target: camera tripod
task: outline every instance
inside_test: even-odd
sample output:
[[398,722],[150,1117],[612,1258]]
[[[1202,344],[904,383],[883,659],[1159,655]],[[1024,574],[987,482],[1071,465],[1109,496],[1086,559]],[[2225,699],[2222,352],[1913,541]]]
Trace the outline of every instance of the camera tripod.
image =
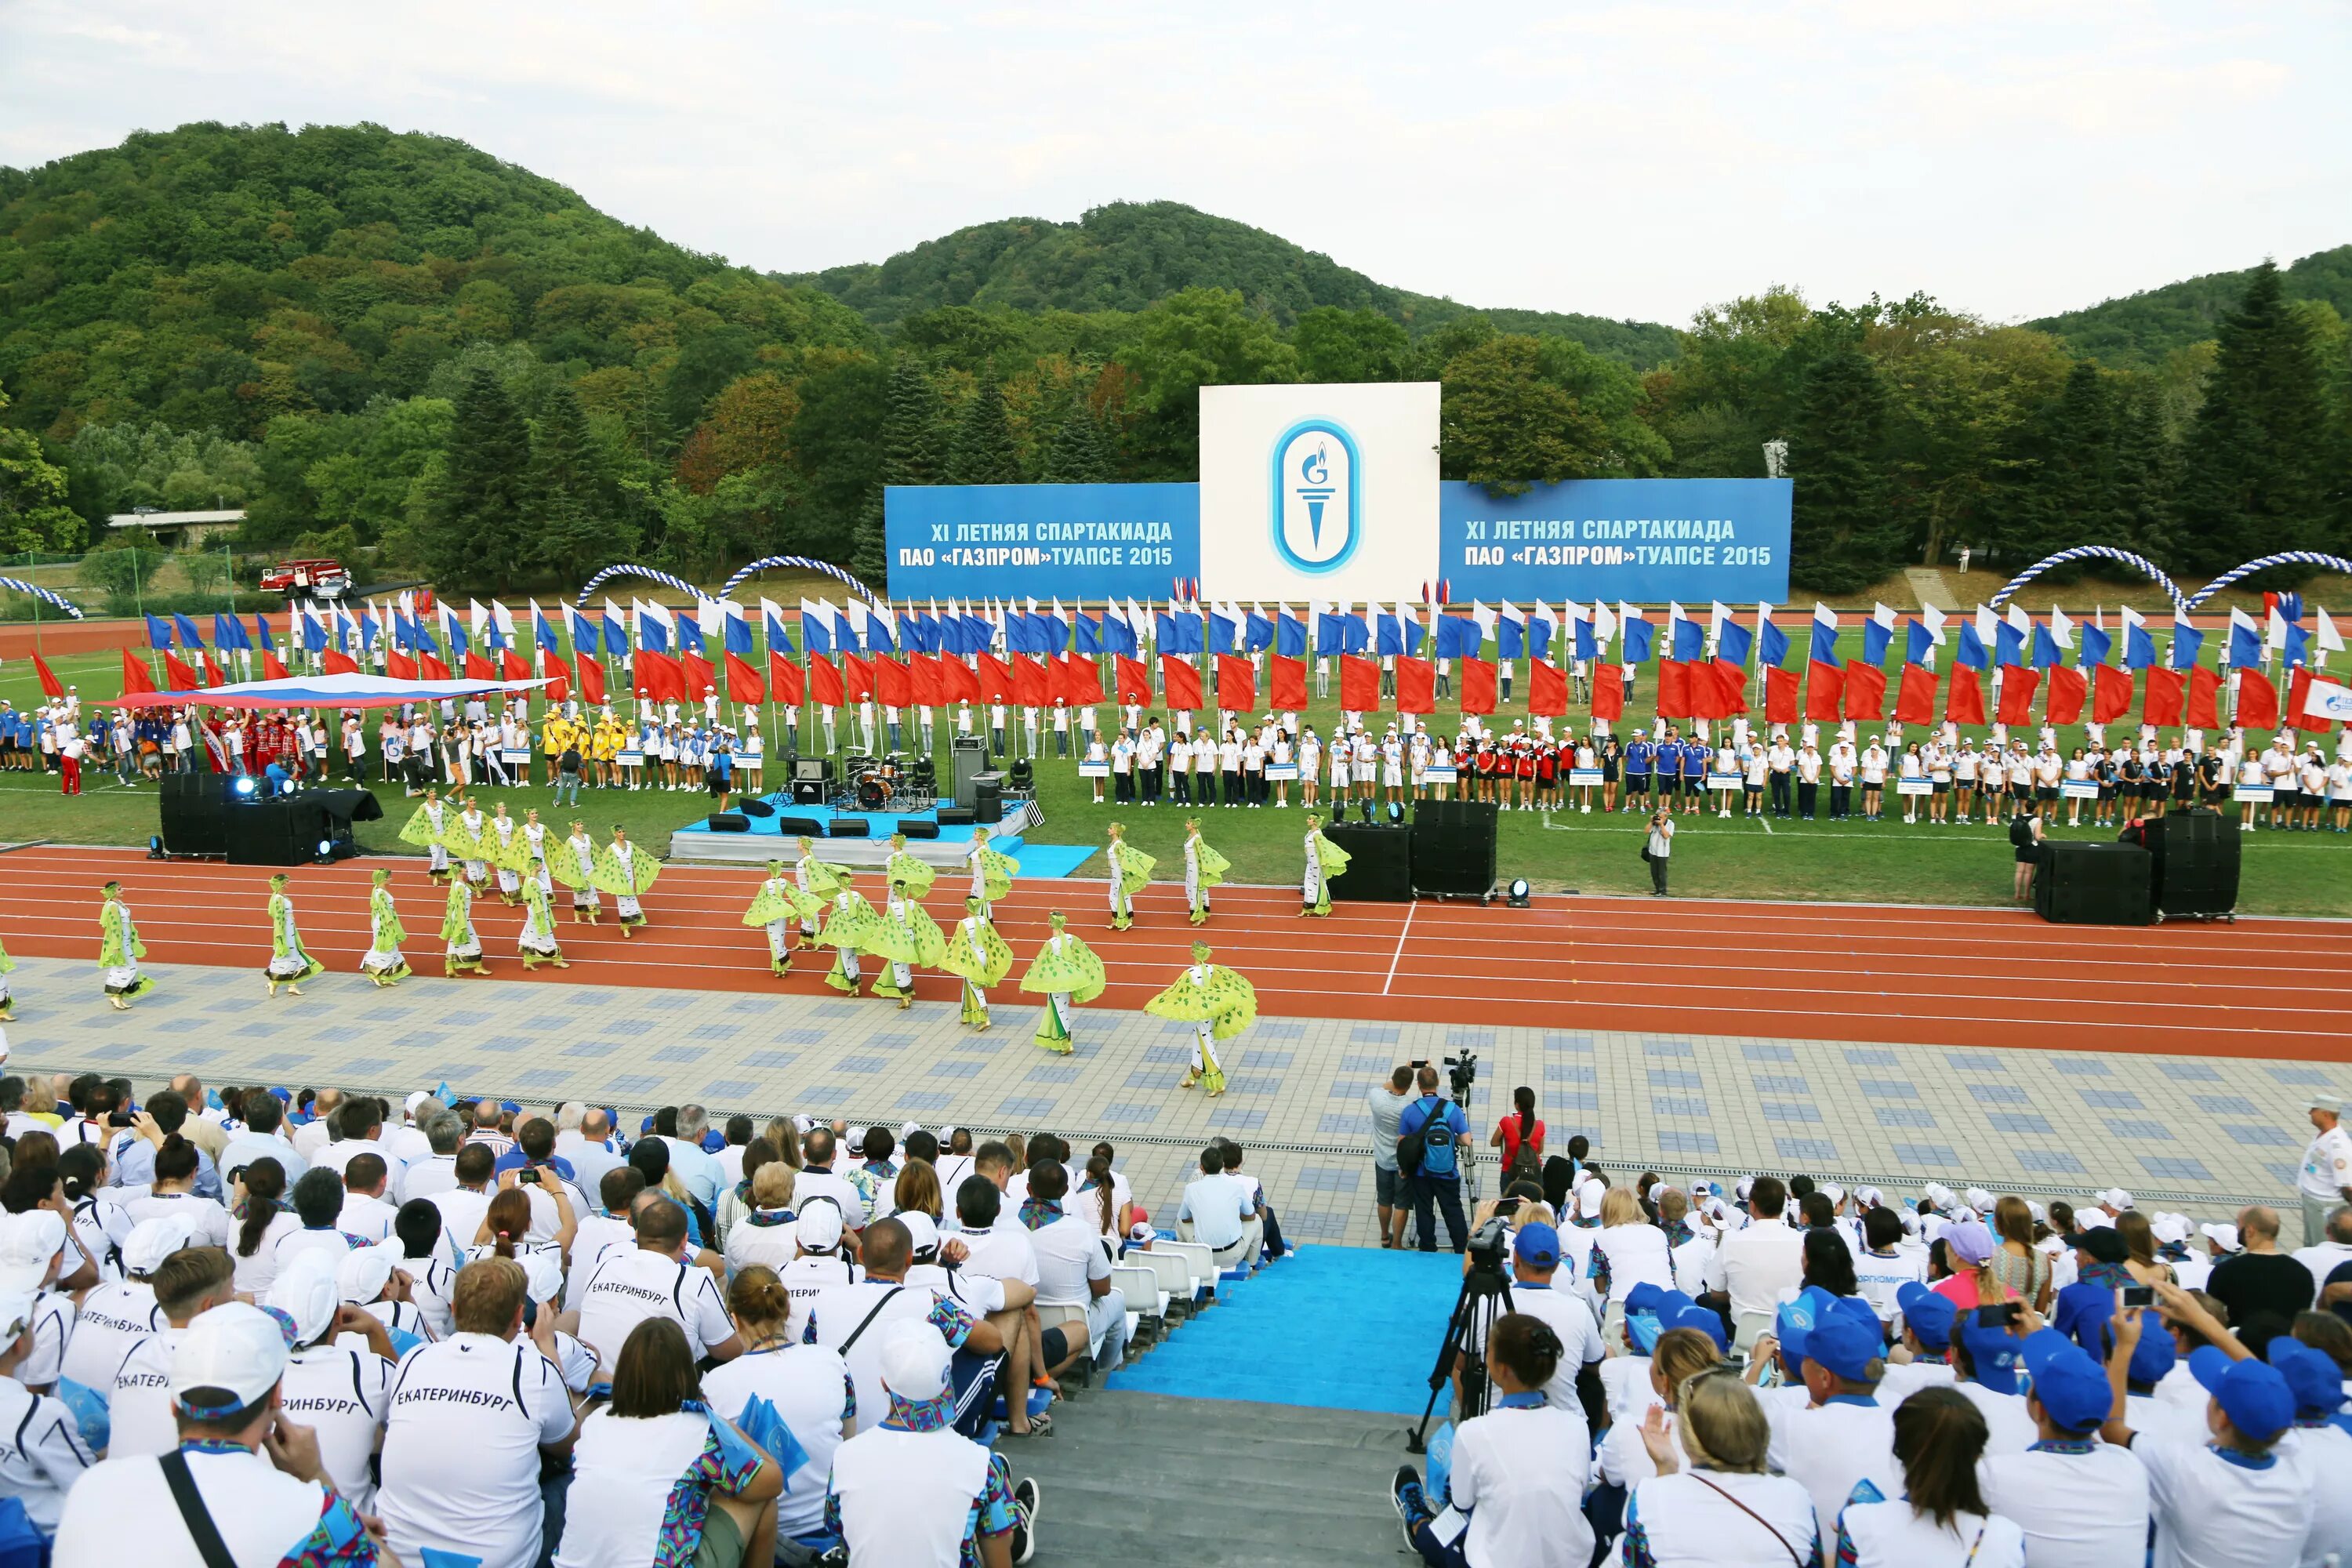
[[[1499,1249],[1492,1258],[1477,1257],[1465,1276],[1433,1367],[1428,1380],[1431,1392],[1419,1423],[1408,1436],[1406,1450],[1416,1455],[1426,1453],[1425,1438],[1437,1402],[1448,1385],[1457,1361],[1467,1352],[1479,1311],[1486,1309],[1489,1321],[1513,1310],[1509,1281],[1502,1271]],[[1482,1367],[1467,1367],[1463,1373],[1465,1415],[1484,1414],[1487,1405],[1487,1386]]]

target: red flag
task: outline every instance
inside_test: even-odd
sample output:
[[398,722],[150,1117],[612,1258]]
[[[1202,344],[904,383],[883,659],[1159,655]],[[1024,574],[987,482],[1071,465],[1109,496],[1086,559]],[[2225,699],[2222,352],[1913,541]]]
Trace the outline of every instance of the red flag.
[[1804,717],[1811,721],[1836,721],[1841,717],[1844,678],[1843,670],[1838,665],[1820,660],[1810,660],[1806,680]]
[[1795,672],[1773,667],[1766,667],[1766,721],[1771,724],[1786,724],[1797,722],[1799,716],[1799,693],[1800,679]]
[[62,698],[65,694],[64,687],[38,652],[34,652],[30,656],[42,691],[49,698]]
[[1934,721],[1936,699],[1939,682],[1936,674],[1924,666],[1906,663],[1903,668],[1895,715],[1896,721],[1905,724],[1927,724]]
[[342,652],[331,648],[322,651],[322,670],[326,675],[360,673],[356,660]]
[[2183,721],[2186,680],[2181,671],[2151,666],[2147,671],[2147,684],[2143,700],[2143,722],[2158,727],[2178,726]]
[[203,669],[205,685],[209,689],[227,685],[226,677],[215,661],[209,650],[200,651],[200,658]]
[[758,668],[730,650],[723,654],[730,700],[740,705],[757,705],[765,700],[765,686]]
[[1342,654],[1339,659],[1341,680],[1340,708],[1346,712],[1369,713],[1380,709],[1378,661],[1372,658]]
[[472,680],[493,680],[499,678],[497,668],[486,656],[469,650],[463,657],[462,664],[466,679]]
[[1985,708],[1981,678],[1979,670],[1965,665],[1954,665],[1951,673],[1951,683],[1947,694],[1945,718],[1955,723],[1979,725],[1985,723]]
[[703,654],[681,651],[677,657],[680,670],[683,700],[698,701],[708,693],[715,692],[718,687],[718,671]]
[[1716,695],[1716,709],[1709,716],[1717,719],[1745,714],[1749,710],[1745,695],[1747,674],[1743,666],[1718,658],[1710,663]]
[[1253,711],[1256,709],[1256,676],[1251,661],[1244,656],[1221,653],[1215,655],[1215,675],[1218,707],[1235,712]]
[[1849,661],[1846,667],[1843,693],[1843,716],[1848,720],[1880,720],[1884,718],[1886,679],[1885,668],[1858,661]]
[[1656,710],[1660,716],[1669,718],[1686,718],[1694,716],[1690,689],[1690,666],[1685,662],[1663,658],[1659,663],[1656,702]]
[[1271,656],[1269,667],[1270,706],[1279,711],[1303,711],[1307,705],[1306,663],[1304,658]]
[[551,704],[561,704],[568,701],[572,694],[572,672],[567,661],[553,653],[546,653],[544,657],[549,683],[541,689],[546,699]]
[[1114,671],[1117,700],[1125,705],[1149,705],[1152,700],[1153,687],[1150,668],[1144,661],[1123,654],[1114,654]]
[[[418,665],[414,658],[394,649],[386,651],[386,673],[390,678],[406,680],[416,680],[419,677]],[[263,658],[266,675],[269,664],[275,658],[274,654],[265,651]]]
[[2276,687],[2269,678],[2257,668],[2246,668],[2240,670],[2235,721],[2239,727],[2250,729],[2275,729],[2279,723],[2279,700]]
[[2040,672],[2028,667],[2011,664],[2001,666],[2002,675],[1997,718],[2002,725],[2022,725],[2031,723],[2032,700],[2041,680]]
[[2333,721],[2305,713],[2305,700],[2313,686],[2337,686],[2343,683],[2325,675],[2314,675],[2306,667],[2297,667],[2289,695],[2289,720],[2298,729],[2311,733],[2325,734],[2336,728]]
[[2218,670],[2197,665],[2189,671],[2189,698],[2187,705],[2186,722],[2188,727],[2203,730],[2220,729],[2219,700],[2223,681]]
[[155,689],[148,668],[126,648],[121,650],[122,663],[122,679],[121,695],[125,697],[139,693],[152,693]]
[[2129,713],[2135,697],[2135,679],[2131,670],[2102,664],[2095,668],[2092,710],[2092,721],[2101,724],[2112,722]]
[[856,654],[843,654],[840,658],[840,668],[845,701],[853,703],[871,700],[875,693],[875,676],[872,664],[863,656]]
[[919,706],[938,707],[946,704],[945,681],[938,656],[916,653],[909,656],[910,689],[914,703]]
[[2045,711],[2046,721],[2057,725],[2071,725],[2079,721],[2087,694],[2088,682],[2079,668],[2053,665],[2050,670]]
[[1012,658],[1015,700],[1025,706],[1039,707],[1051,706],[1052,683],[1045,664],[1033,655],[1014,655]]
[[1397,707],[1400,713],[1421,715],[1434,712],[1434,669],[1430,659],[1408,656],[1397,656],[1396,663]]
[[801,668],[789,658],[772,649],[768,656],[768,681],[774,699],[781,705],[797,709],[804,702],[806,691],[806,679]]
[[640,648],[635,654],[633,668],[635,692],[640,697],[655,700],[674,700],[683,702],[689,699],[684,671],[676,658],[663,652]]
[[877,655],[872,662],[878,700],[887,707],[904,709],[913,705],[914,697],[912,673],[905,661],[887,656]]
[[577,655],[579,682],[583,701],[593,706],[602,707],[607,701],[604,675],[600,662],[584,650]]
[[1057,659],[1055,695],[1071,707],[1083,707],[1101,701],[1101,679],[1097,659],[1092,656],[1071,653]]
[[940,666],[943,684],[943,696],[949,701],[977,702],[982,700],[978,673],[960,658],[942,658]]
[[1612,661],[1598,665],[1596,669],[1593,689],[1593,715],[1596,720],[1614,720],[1622,716],[1624,709],[1625,693],[1622,667]]
[[1177,656],[1162,654],[1160,660],[1161,683],[1165,693],[1165,705],[1171,710],[1197,712],[1203,707],[1199,672],[1187,659]]
[[1568,684],[1564,674],[1558,667],[1544,659],[1530,659],[1528,708],[1531,714],[1558,717],[1565,715],[1568,710]]
[[453,679],[448,667],[439,657],[428,653],[421,653],[417,656],[419,671],[421,679],[445,681]]
[[826,655],[811,653],[808,658],[809,683],[816,702],[823,707],[838,708],[845,703],[845,688],[841,671]]
[[174,691],[194,691],[202,683],[196,671],[167,649],[161,654],[165,672],[167,690]]
[[1466,658],[1462,660],[1461,711],[1466,714],[1486,715],[1495,712],[1496,700],[1496,667],[1494,662],[1475,658]]
[[1013,701],[1013,674],[1010,666],[995,655],[983,652],[978,656],[978,684],[982,700],[991,703]]
[[532,664],[517,650],[509,647],[502,650],[500,663],[504,679],[510,681],[522,681],[533,679]]

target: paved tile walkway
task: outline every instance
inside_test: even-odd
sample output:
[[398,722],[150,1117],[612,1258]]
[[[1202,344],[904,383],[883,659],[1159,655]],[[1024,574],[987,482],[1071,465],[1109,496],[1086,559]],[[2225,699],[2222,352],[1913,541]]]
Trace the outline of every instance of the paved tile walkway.
[[381,992],[351,974],[320,975],[299,998],[268,999],[257,972],[199,967],[156,968],[161,988],[126,1015],[107,1008],[89,964],[26,957],[11,978],[18,1001],[10,1071],[98,1070],[131,1077],[145,1089],[178,1069],[222,1081],[341,1085],[394,1096],[437,1084],[533,1103],[588,1099],[635,1110],[698,1100],[718,1114],[815,1112],[864,1121],[962,1121],[988,1131],[1054,1129],[1080,1145],[1110,1139],[1142,1202],[1166,1220],[1204,1139],[1218,1131],[1241,1139],[1286,1229],[1300,1240],[1370,1244],[1373,1237],[1366,1094],[1398,1061],[1475,1050],[1481,1064],[1471,1110],[1481,1135],[1513,1085],[1533,1085],[1556,1152],[1581,1130],[1611,1169],[1713,1175],[1770,1168],[1910,1190],[1929,1180],[2067,1197],[2119,1183],[2142,1199],[2216,1218],[2249,1198],[2284,1198],[2305,1140],[2301,1102],[2310,1091],[2352,1092],[2352,1066],[2295,1062],[1711,1037],[1289,1019],[1262,1019],[1229,1053],[1230,1094],[1215,1103],[1175,1089],[1188,1057],[1188,1029],[1138,1013],[1082,1009],[1076,1057],[1052,1057],[1029,1042],[1035,1009],[1006,1002],[985,1037],[961,1028],[953,1007],[922,1003],[903,1013],[880,1001],[419,978]]

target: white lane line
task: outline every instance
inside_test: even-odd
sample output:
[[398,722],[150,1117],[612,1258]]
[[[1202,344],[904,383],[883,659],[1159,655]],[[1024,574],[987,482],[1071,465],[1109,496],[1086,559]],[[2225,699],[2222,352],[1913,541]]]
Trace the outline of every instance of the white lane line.
[[1401,930],[1390,968],[1384,980],[1382,994],[1388,994],[1407,942],[1417,908],[1417,903],[1409,904],[1407,918]]

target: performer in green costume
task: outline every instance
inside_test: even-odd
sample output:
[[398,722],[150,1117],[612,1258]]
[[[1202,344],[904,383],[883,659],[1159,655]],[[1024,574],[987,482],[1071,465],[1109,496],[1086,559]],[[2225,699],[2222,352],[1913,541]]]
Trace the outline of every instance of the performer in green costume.
[[826,984],[846,994],[856,994],[861,975],[859,955],[878,920],[872,907],[845,874],[835,878],[835,889],[826,907],[824,922],[815,940],[820,945],[835,947],[837,958],[825,978]]
[[462,808],[450,818],[442,840],[450,854],[461,863],[463,879],[478,888],[488,886],[489,875],[488,863],[494,838],[489,821],[475,800],[468,798],[462,801]]
[[429,852],[428,877],[436,879],[453,874],[446,837],[455,815],[448,805],[440,800],[437,788],[428,788],[424,802],[401,831],[400,837],[404,843],[427,848]]
[[1230,866],[1228,859],[1204,843],[1197,818],[1185,821],[1187,835],[1183,847],[1185,883],[1191,922],[1195,925],[1205,923],[1211,912],[1208,889],[1222,883]]
[[1234,970],[1210,963],[1211,950],[1205,942],[1194,942],[1192,950],[1193,960],[1169,986],[1145,1005],[1145,1011],[1161,1018],[1192,1023],[1194,1040],[1192,1066],[1179,1087],[1190,1089],[1197,1082],[1204,1084],[1213,1099],[1225,1092],[1226,1081],[1215,1052],[1215,1044],[1239,1036],[1256,1016],[1254,987]]
[[1012,968],[1015,956],[993,926],[984,900],[975,895],[965,900],[966,913],[950,934],[939,967],[963,979],[961,1021],[984,1033],[992,1025],[985,989],[1002,981]]
[[291,994],[301,995],[299,983],[322,972],[326,966],[310,954],[304,947],[295,920],[292,904],[286,892],[289,879],[284,872],[271,876],[268,910],[272,931],[272,955],[264,971],[272,998],[283,984]]
[[970,897],[982,900],[982,913],[992,916],[992,903],[1008,895],[1013,878],[1020,873],[1019,860],[990,847],[991,832],[986,826],[976,826],[966,857],[971,875]]
[[810,900],[799,922],[800,947],[814,947],[818,924],[827,901],[851,876],[845,868],[822,860],[816,856],[814,839],[804,836],[797,839],[801,852],[794,867],[794,877],[798,889]]
[[763,929],[770,946],[772,974],[781,976],[790,973],[795,923],[809,924],[823,909],[823,900],[804,893],[796,886],[783,860],[769,861],[769,876],[760,886],[750,907],[742,918],[743,925]]
[[1106,856],[1109,865],[1109,899],[1112,916],[1110,930],[1124,931],[1132,925],[1132,898],[1148,883],[1157,860],[1125,843],[1123,825],[1115,823],[1108,825]]
[[381,868],[373,871],[370,907],[372,936],[370,948],[360,963],[363,973],[379,988],[393,984],[412,973],[399,945],[407,937],[388,887],[390,871]]
[[7,955],[4,947],[0,947],[0,1023],[13,1019],[13,996],[5,977],[16,967],[15,961]]
[[902,1011],[911,1005],[914,966],[937,964],[945,950],[945,936],[905,882],[894,880],[890,894],[864,950],[886,960],[887,967],[877,977],[871,988],[871,994],[896,997]]
[[571,822],[572,832],[551,853],[547,863],[554,878],[571,889],[573,922],[599,923],[602,898],[594,881],[598,846],[580,820]]
[[535,877],[526,877],[522,882],[522,900],[526,911],[524,924],[517,941],[524,969],[528,972],[545,961],[561,969],[569,967],[557,941],[551,906],[548,891]]
[[613,841],[597,853],[594,884],[600,889],[615,896],[618,920],[625,939],[634,928],[646,923],[638,897],[652,887],[659,873],[659,862],[653,856],[629,842],[625,831],[617,826],[613,830]]
[[446,945],[445,974],[454,976],[463,972],[484,975],[489,973],[483,952],[482,943],[472,921],[473,888],[462,876],[450,883],[441,933]]
[[890,841],[891,854],[884,868],[887,880],[892,884],[905,883],[913,897],[919,900],[928,895],[936,876],[934,868],[908,852],[904,833],[893,833]]
[[101,946],[99,959],[106,994],[115,1010],[128,1010],[131,1000],[154,989],[155,981],[139,973],[137,961],[147,953],[127,905],[122,900],[119,883],[110,881],[102,888],[105,900],[100,913]]
[[1072,1054],[1075,1048],[1071,1026],[1074,1006],[1095,999],[1106,986],[1103,961],[1079,938],[1066,931],[1066,917],[1058,910],[1049,916],[1052,933],[1031,963],[1021,982],[1022,991],[1045,994],[1045,1005],[1034,1038],[1037,1046],[1061,1055]]
[[1307,818],[1301,916],[1328,916],[1331,909],[1329,880],[1345,870],[1350,858],[1322,833],[1320,816],[1310,814]]

